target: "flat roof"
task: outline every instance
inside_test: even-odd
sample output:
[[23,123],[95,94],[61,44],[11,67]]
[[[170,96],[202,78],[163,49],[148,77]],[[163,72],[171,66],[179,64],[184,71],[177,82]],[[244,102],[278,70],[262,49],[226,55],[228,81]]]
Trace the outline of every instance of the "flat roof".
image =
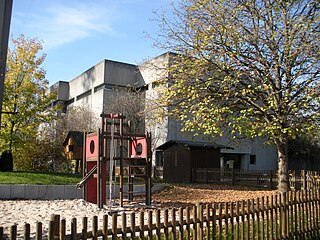
[[232,147],[228,147],[228,146],[210,142],[197,141],[193,141],[175,140],[171,140],[157,147],[156,150],[164,150],[174,145],[183,145],[192,148],[204,148],[219,149],[223,149],[221,148],[228,149],[233,149]]

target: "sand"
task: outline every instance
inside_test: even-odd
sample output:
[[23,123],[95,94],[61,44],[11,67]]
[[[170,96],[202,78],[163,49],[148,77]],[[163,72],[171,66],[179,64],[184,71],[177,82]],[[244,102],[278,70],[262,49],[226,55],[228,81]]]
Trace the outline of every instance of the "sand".
[[[99,209],[96,204],[89,203],[83,200],[79,199],[77,200],[5,200],[0,200],[0,226],[4,228],[4,233],[9,234],[12,225],[17,225],[18,238],[22,238],[24,229],[24,224],[29,222],[30,226],[31,238],[34,238],[36,230],[36,223],[41,221],[43,228],[43,232],[47,232],[50,219],[52,214],[60,215],[60,219],[66,219],[67,229],[67,233],[70,233],[72,217],[77,219],[78,232],[81,232],[81,223],[84,216],[88,217],[88,229],[92,229],[92,220],[93,216],[98,216],[99,224],[98,229],[102,228],[103,215],[109,214],[110,210],[115,211],[119,214],[123,212],[129,213],[138,210],[134,207],[125,209],[106,206],[102,209]],[[109,216],[109,225],[111,228],[111,216]],[[122,226],[118,224],[119,227]]]
[[[97,229],[101,229],[103,225],[103,216],[109,213],[110,210],[115,211],[120,215],[124,212],[127,214],[127,227],[130,223],[130,213],[142,210],[147,211],[151,209],[154,210],[160,208],[184,207],[187,205],[192,205],[200,202],[205,203],[214,203],[236,201],[247,199],[251,199],[270,195],[277,194],[277,191],[259,190],[243,187],[230,187],[214,185],[204,185],[181,185],[170,187],[153,195],[153,204],[148,207],[142,204],[134,203],[123,208],[114,207],[110,208],[109,205],[105,205],[103,209],[99,209],[96,204],[89,203],[81,199],[75,200],[50,200],[46,201],[42,200],[0,200],[0,226],[4,228],[4,233],[8,234],[12,225],[17,224],[19,239],[23,236],[24,223],[29,223],[31,228],[31,237],[35,237],[36,225],[37,222],[42,222],[43,226],[43,231],[47,232],[49,222],[52,214],[59,214],[61,219],[66,219],[66,227],[67,233],[71,233],[71,222],[72,218],[77,218],[77,233],[81,232],[81,223],[84,216],[88,217],[88,229],[92,229],[92,220],[93,216],[98,216],[99,224]],[[111,216],[108,215],[109,228],[111,228]],[[118,219],[118,227],[121,227],[121,216]],[[144,216],[144,223],[147,223],[147,212]],[[138,214],[136,214],[136,225],[139,224]]]

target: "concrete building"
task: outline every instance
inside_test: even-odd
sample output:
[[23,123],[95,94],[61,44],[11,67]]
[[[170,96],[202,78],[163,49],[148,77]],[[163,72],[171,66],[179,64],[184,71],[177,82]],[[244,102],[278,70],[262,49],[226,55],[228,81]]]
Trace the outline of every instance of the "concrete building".
[[59,81],[50,87],[50,91],[57,91],[57,99],[55,104],[63,104],[66,111],[68,107],[75,107],[79,106],[88,107],[99,115],[108,104],[108,97],[114,88],[125,88],[128,86],[133,86],[137,87],[145,85],[143,79],[139,71],[137,66],[130,64],[107,60],[102,61],[86,71],[68,82],[63,81]]
[[[111,103],[110,98],[116,91],[130,87],[136,89],[142,89],[145,94],[145,103],[151,102],[164,87],[158,84],[158,80],[169,77],[165,69],[169,63],[170,53],[165,53],[140,65],[135,65],[108,60],[104,60],[94,66],[68,82],[60,81],[51,86],[51,91],[57,91],[57,101],[53,104],[62,104],[65,112],[70,107],[83,106],[91,109],[99,115],[103,110],[107,112]],[[277,167],[277,154],[275,146],[265,146],[260,138],[253,141],[245,139],[235,141],[225,136],[215,143],[229,147],[221,150],[220,166],[223,167],[256,170],[275,170]],[[160,123],[153,122],[150,117],[146,116],[145,126],[145,130],[152,132],[153,142],[154,164],[161,164],[163,155],[161,150],[156,148],[170,141],[199,141],[203,142],[203,136],[195,138],[181,132],[181,126],[177,121],[172,118],[166,118]]]

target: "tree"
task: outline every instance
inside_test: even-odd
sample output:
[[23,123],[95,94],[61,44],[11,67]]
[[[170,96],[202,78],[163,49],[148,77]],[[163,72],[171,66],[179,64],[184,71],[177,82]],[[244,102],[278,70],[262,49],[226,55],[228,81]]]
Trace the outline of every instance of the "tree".
[[28,143],[24,144],[15,150],[15,157],[14,166],[15,170],[23,171],[44,172],[65,172],[68,167],[67,161],[63,155],[63,150],[61,144],[58,149],[56,143],[47,139],[31,138]]
[[200,0],[184,0],[179,7],[174,8],[174,18],[159,15],[159,22],[161,30],[155,45],[178,53],[172,59],[168,68],[169,81],[165,82],[169,86],[159,101],[170,107],[169,114],[176,116],[184,123],[185,130],[197,131],[214,136],[230,133],[234,138],[240,135],[251,138],[260,136],[276,145],[278,153],[278,172],[279,176],[278,189],[282,192],[289,191],[288,170],[288,141],[302,135],[316,136],[319,129],[319,60],[320,56],[319,37],[319,0],[292,0],[288,1],[268,0],[234,0],[230,1]]
[[104,113],[115,113],[113,114],[119,113],[123,114],[130,123],[127,130],[132,133],[142,133],[146,130],[144,129],[145,117],[144,109],[145,101],[145,94],[143,91],[134,89],[129,87],[125,89],[114,89],[108,96],[108,100],[109,104],[104,108]]
[[46,126],[43,126],[42,133],[43,138],[50,139],[58,142],[61,146],[67,135],[69,131],[74,131],[91,132],[96,131],[100,123],[100,120],[92,110],[88,108],[80,106],[74,107],[68,107],[66,113],[60,114],[61,116],[54,120],[46,124]]
[[66,162],[66,158],[63,147],[63,143],[69,131],[93,132],[96,131],[101,121],[91,109],[79,106],[75,107],[68,107],[66,113],[60,114],[61,116],[55,120],[43,125],[40,131],[41,138],[38,139],[38,145],[42,145],[47,147],[42,147],[37,151],[30,151],[34,153],[34,161],[38,162],[38,164],[32,163],[32,167],[36,167],[38,168],[42,167],[46,168],[46,171],[64,171],[68,170],[70,163],[69,164]]
[[63,143],[69,131],[96,131],[98,124],[99,126],[100,121],[90,109],[82,107],[69,107],[66,113],[60,114],[61,116],[49,122],[42,124],[38,129],[38,135],[36,138],[32,138],[25,144],[16,150],[15,159],[15,169],[26,171],[39,171],[46,172],[50,171],[59,172],[70,172],[70,163],[66,158],[63,147]]
[[10,152],[20,149],[31,139],[36,137],[39,124],[48,121],[52,116],[49,111],[44,111],[54,97],[52,94],[46,96],[45,92],[48,86],[48,82],[45,78],[45,72],[41,67],[46,55],[41,54],[42,46],[39,40],[35,39],[28,39],[21,35],[15,39],[11,39],[12,47],[9,49],[7,61],[7,68],[3,106],[3,111],[10,114],[4,114],[2,121],[3,128],[1,130],[1,148]]

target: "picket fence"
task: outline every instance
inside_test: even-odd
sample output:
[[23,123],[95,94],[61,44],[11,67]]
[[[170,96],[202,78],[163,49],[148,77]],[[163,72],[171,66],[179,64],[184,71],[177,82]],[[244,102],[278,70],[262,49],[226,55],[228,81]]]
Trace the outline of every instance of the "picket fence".
[[[103,222],[102,226],[98,226],[98,217],[93,217],[92,222],[92,228],[88,229],[88,220],[85,216],[80,223],[74,217],[71,222],[71,230],[67,232],[66,220],[57,215],[53,215],[48,227],[43,229],[43,224],[39,222],[36,227],[36,233],[34,239],[99,239],[204,239],[259,239],[263,240],[268,239],[320,239],[320,190],[304,191],[291,192],[254,199],[250,199],[236,202],[232,202],[207,204],[198,204],[194,206],[184,208],[160,209],[126,213],[107,215],[103,216]],[[12,226],[9,233],[4,233],[3,228],[0,226],[0,239],[31,239],[30,234],[30,225],[25,223],[23,236],[17,236],[17,225]],[[78,224],[81,224],[81,231],[77,232],[79,228]]]

